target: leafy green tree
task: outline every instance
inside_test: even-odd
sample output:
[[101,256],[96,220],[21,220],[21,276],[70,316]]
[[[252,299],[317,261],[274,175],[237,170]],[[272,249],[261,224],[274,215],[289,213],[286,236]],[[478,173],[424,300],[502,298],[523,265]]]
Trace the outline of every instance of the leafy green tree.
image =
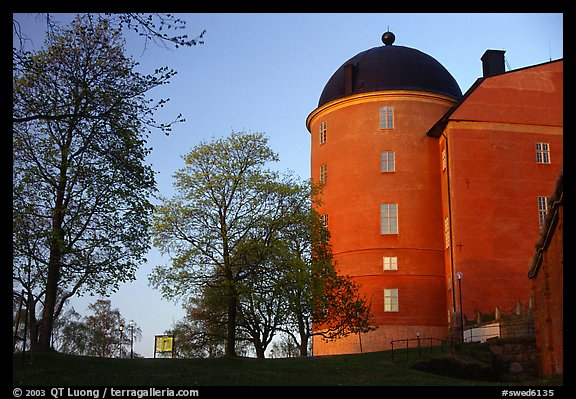
[[73,307],[62,311],[59,317],[54,321],[54,329],[52,338],[54,349],[59,352],[68,354],[85,355],[89,355],[91,338],[89,329],[82,319],[82,317]]
[[240,259],[247,276],[240,284],[239,309],[240,316],[239,325],[252,339],[257,357],[263,358],[266,349],[276,334],[285,327],[291,311],[289,296],[295,264],[299,259],[294,240],[298,243],[301,239],[302,217],[310,208],[310,185],[288,175],[277,180],[271,205],[271,210],[243,244],[239,246],[235,255]]
[[190,358],[209,358],[222,356],[224,354],[225,332],[225,322],[221,322],[224,315],[215,315],[213,310],[204,306],[197,298],[191,298],[184,307],[186,311],[184,318],[176,322],[167,333],[174,335],[177,344],[175,348],[177,357]]
[[141,340],[142,330],[131,320],[128,324],[117,308],[113,309],[110,300],[104,299],[98,299],[88,307],[93,313],[83,317],[72,308],[64,310],[55,322],[53,336],[54,348],[59,352],[70,354],[103,357],[127,357],[131,355],[133,341]]
[[118,309],[112,309],[110,300],[99,299],[88,307],[94,313],[86,317],[85,325],[90,332],[90,347],[89,354],[100,357],[113,357],[115,356],[122,357],[122,345],[124,341],[123,329],[125,324]]
[[279,247],[280,241],[273,244],[254,241],[247,244],[242,250],[246,270],[251,270],[238,286],[239,298],[238,302],[239,308],[238,324],[241,330],[246,332],[254,346],[257,358],[264,358],[264,354],[267,347],[269,345],[287,316],[287,307],[283,293],[284,285],[284,273],[283,250]]
[[278,160],[277,155],[267,146],[267,138],[261,133],[233,133],[228,137],[198,144],[184,159],[186,166],[175,174],[175,186],[178,192],[172,199],[164,199],[162,204],[156,208],[154,219],[154,243],[165,253],[170,253],[172,260],[171,265],[157,266],[150,277],[151,284],[160,289],[166,298],[199,296],[204,286],[219,287],[221,294],[221,299],[226,305],[226,334],[225,355],[235,356],[238,301],[238,283],[244,279],[247,272],[240,261],[234,254],[254,230],[271,213],[270,200],[274,195],[276,173],[266,168],[267,164]]
[[[224,356],[226,337],[226,304],[221,302],[219,288],[205,287],[202,296],[198,298],[190,298],[184,306],[186,313],[184,318],[175,323],[169,333],[174,335],[176,342],[176,356],[187,358],[210,358]],[[241,332],[237,335],[236,354],[245,356],[249,354],[248,338],[243,336]]]
[[33,311],[29,314],[34,318],[36,305],[42,306],[41,320],[30,325],[39,324],[38,349],[49,350],[54,320],[59,314],[66,299],[77,293],[88,292],[106,294],[117,289],[120,283],[133,280],[137,269],[149,248],[149,217],[153,208],[149,199],[155,188],[154,172],[144,161],[150,150],[145,143],[154,127],[169,133],[172,123],[157,123],[152,116],[167,100],[153,101],[145,97],[149,91],[168,82],[175,72],[162,66],[149,76],[134,71],[137,63],[124,54],[124,41],[119,28],[113,28],[108,19],[84,15],[76,18],[67,29],[53,28],[47,38],[45,48],[35,53],[13,52],[13,187],[14,230],[13,237],[14,258],[13,281],[28,293]]
[[154,243],[172,258],[171,264],[156,267],[150,277],[151,283],[170,299],[200,297],[209,292],[214,301],[203,301],[204,319],[218,324],[220,315],[225,315],[226,331],[225,355],[234,355],[238,332],[247,334],[253,343],[258,357],[263,357],[267,346],[278,331],[288,332],[299,344],[302,355],[307,355],[309,338],[315,334],[334,339],[359,331],[369,331],[370,307],[358,294],[358,288],[349,277],[338,275],[334,269],[328,233],[311,204],[317,200],[316,189],[297,181],[289,176],[282,178],[264,167],[268,162],[277,160],[277,156],[267,147],[267,139],[263,134],[232,133],[229,137],[201,144],[185,157],[186,167],[175,174],[177,195],[157,206],[154,218]]

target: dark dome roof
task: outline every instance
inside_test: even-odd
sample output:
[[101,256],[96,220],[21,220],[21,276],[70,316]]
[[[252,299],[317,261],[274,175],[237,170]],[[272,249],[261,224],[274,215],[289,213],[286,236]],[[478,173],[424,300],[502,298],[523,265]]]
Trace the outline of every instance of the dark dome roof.
[[416,49],[388,44],[367,50],[358,54],[347,61],[335,72],[326,85],[320,97],[318,106],[339,98],[354,94],[384,90],[413,90],[424,91],[446,95],[458,99],[462,98],[462,93],[457,83],[451,74],[434,58]]

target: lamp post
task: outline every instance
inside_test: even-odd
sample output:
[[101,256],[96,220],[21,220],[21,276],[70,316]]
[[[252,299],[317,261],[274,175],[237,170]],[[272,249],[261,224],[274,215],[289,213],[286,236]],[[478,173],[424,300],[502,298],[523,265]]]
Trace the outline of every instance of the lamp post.
[[130,358],[133,359],[133,338],[134,322],[132,321],[130,321],[129,325],[131,338],[130,341],[131,345],[130,354]]
[[360,321],[360,315],[358,311],[356,315],[357,315],[358,329],[358,334],[360,349],[360,353],[363,353],[362,342],[361,336]]
[[122,345],[123,337],[124,325],[122,322],[119,327],[120,335],[120,358],[122,358]]
[[463,318],[462,299],[462,295],[461,282],[463,277],[463,273],[461,272],[457,272],[456,275],[458,281],[459,293],[460,320],[461,328],[461,338],[463,344],[464,342],[464,325]]

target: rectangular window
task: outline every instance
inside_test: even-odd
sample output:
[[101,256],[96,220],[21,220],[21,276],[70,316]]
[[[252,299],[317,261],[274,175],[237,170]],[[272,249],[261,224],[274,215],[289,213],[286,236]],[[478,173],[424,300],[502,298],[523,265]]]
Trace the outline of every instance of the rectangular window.
[[320,124],[320,144],[322,144],[326,142],[327,132],[327,123],[326,121],[322,121]]
[[380,108],[380,129],[393,129],[394,127],[394,113],[393,106],[385,106]]
[[537,163],[542,164],[550,164],[550,155],[549,144],[547,143],[536,143],[536,159]]
[[327,181],[327,166],[326,164],[322,164],[320,167],[320,182],[321,184],[325,184]]
[[321,215],[321,220],[323,227],[328,228],[328,214],[325,214]]
[[447,167],[447,158],[446,149],[445,147],[442,151],[442,170],[445,171]]
[[384,311],[387,312],[397,312],[399,311],[398,300],[398,289],[384,289]]
[[538,196],[538,208],[539,222],[539,226],[542,228],[544,225],[544,221],[545,221],[548,209],[548,204],[549,198],[544,196]]
[[383,270],[398,270],[397,265],[397,257],[383,257]]
[[398,204],[381,204],[381,234],[398,234]]
[[392,151],[386,151],[381,153],[381,172],[394,172],[395,170],[395,153]]
[[444,224],[445,242],[445,247],[446,249],[449,248],[450,244],[450,229],[449,218],[447,215],[444,220]]

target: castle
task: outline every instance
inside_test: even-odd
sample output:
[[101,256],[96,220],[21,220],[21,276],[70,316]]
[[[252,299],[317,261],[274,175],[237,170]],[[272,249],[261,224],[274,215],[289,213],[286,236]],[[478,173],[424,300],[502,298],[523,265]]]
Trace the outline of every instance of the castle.
[[382,37],[383,44],[355,55],[338,68],[325,86],[316,109],[307,118],[306,124],[311,136],[311,177],[323,185],[322,202],[318,209],[331,234],[331,242],[337,270],[353,277],[372,306],[373,322],[379,328],[360,337],[353,336],[330,342],[314,337],[313,354],[318,355],[387,350],[392,340],[425,337],[444,339],[456,331],[463,335],[463,319],[474,319],[478,313],[491,313],[495,308],[507,309],[529,301],[532,284],[526,275],[546,216],[549,199],[563,164],[563,59],[510,71],[505,71],[504,50],[487,50],[482,57],[483,75],[463,94],[453,76],[434,58],[414,48],[396,45],[393,32],[385,32]]

